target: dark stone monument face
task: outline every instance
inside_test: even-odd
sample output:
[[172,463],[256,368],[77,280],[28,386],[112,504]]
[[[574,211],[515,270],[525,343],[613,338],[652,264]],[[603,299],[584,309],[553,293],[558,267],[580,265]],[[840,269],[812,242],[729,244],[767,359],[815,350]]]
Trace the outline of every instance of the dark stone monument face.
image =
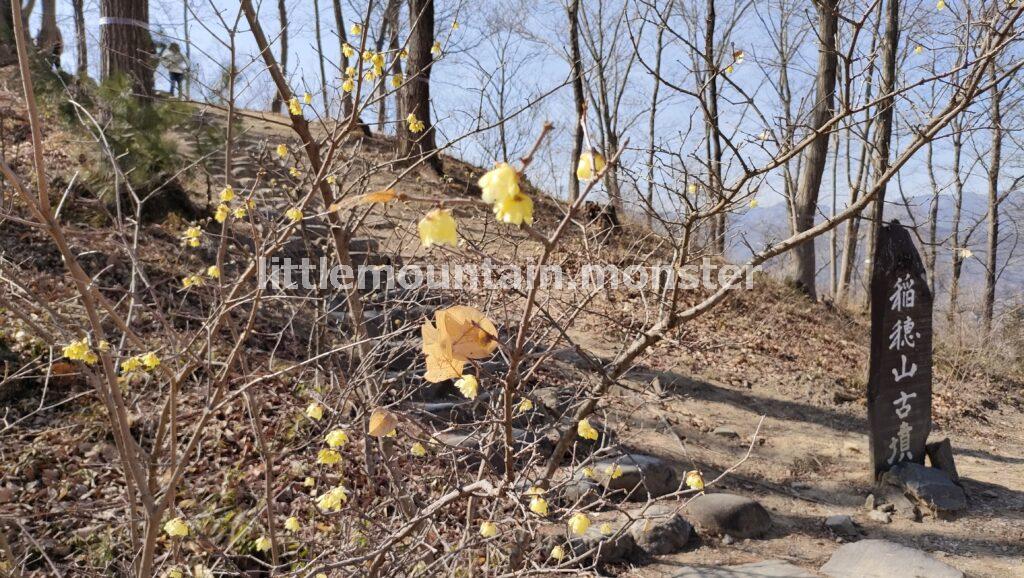
[[932,312],[933,300],[922,261],[908,231],[895,220],[882,225],[874,257],[871,281],[871,354],[867,396],[871,458],[875,477],[901,462],[923,463],[931,424],[932,373]]

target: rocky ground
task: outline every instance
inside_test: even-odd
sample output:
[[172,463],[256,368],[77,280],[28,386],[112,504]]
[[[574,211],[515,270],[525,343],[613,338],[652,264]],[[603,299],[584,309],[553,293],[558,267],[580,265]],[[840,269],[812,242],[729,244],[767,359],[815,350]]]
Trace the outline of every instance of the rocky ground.
[[[604,447],[596,450],[593,479],[564,472],[557,485],[561,501],[605,500],[609,505],[583,537],[565,544],[573,551],[599,544],[600,574],[642,578],[856,576],[1024,576],[1024,382],[1019,375],[989,370],[961,350],[940,348],[937,354],[933,439],[950,438],[959,479],[934,469],[907,472],[878,487],[869,476],[864,393],[868,350],[866,317],[804,300],[777,282],[763,278],[752,291],[740,292],[719,310],[688,325],[646,355],[610,393],[597,418]],[[32,534],[50,564],[40,563],[40,576],[52,565],[97,568],[98,561],[75,562],[100,550],[90,540],[112,521],[120,489],[112,484],[115,459],[97,405],[82,384],[56,382],[59,391],[10,393],[0,431],[0,515]],[[604,296],[582,314],[568,337],[598,356],[612,358],[634,320],[638,296],[615,292]],[[480,406],[440,388],[408,400],[403,407],[448,447],[476,450],[480,443],[458,428]],[[69,292],[46,278],[60,263],[39,234],[10,222],[0,224],[0,252],[26,265],[24,281],[62,300]],[[414,213],[397,208],[367,221],[363,253],[387,252],[397,259],[416,261]],[[559,386],[594,378],[571,348],[554,351],[531,396],[553,416],[564,412]],[[270,146],[290,137],[284,128],[256,115],[244,120],[235,177],[245,182],[267,165]],[[258,482],[250,440],[226,429],[208,459],[231,461],[248,483]],[[155,263],[176,252],[178,223],[162,221],[145,229],[144,252]],[[467,194],[479,169],[449,160],[455,180],[444,184],[427,174],[415,175],[415,186],[454,195]],[[5,158],[26,159],[15,97],[0,92],[0,108],[11,111],[4,130]],[[188,182],[189,195],[202,206],[208,183],[222,178],[222,158],[214,156]],[[102,255],[103,234],[84,224],[71,227],[71,240]],[[704,496],[678,495],[686,471],[699,470],[710,483]],[[268,413],[285,413],[305,403],[283,382]],[[370,139],[357,159],[368,167],[391,151],[388,139]],[[628,254],[645,234],[633,223],[631,235],[609,239],[605,252]],[[540,226],[554,219],[556,202],[538,197]],[[608,538],[599,529],[604,522],[617,529],[629,518],[640,520],[627,532]],[[74,150],[67,136],[54,129],[47,137],[57,150]],[[487,220],[464,214],[466,231],[484,231]],[[74,166],[72,155],[55,155],[55,166]],[[260,194],[272,208],[275,189],[270,183]],[[195,391],[180,403],[201,404],[202,396]],[[620,478],[602,474],[609,466],[623,468]],[[487,249],[500,252],[509,248],[498,240]],[[377,175],[373,186],[387,186],[387,175]],[[276,178],[287,179],[284,165],[277,167]],[[182,154],[195,152],[183,137]],[[196,496],[214,490],[192,487]],[[176,263],[165,264],[169,280]]]

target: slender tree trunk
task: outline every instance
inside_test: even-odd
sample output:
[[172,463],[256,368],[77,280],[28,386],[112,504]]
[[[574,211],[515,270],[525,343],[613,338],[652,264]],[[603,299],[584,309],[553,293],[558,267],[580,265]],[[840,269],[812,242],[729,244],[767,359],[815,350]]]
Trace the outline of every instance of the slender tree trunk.
[[[288,13],[286,0],[278,0],[278,9],[280,28],[280,56],[278,59],[278,64],[283,75],[287,78],[288,70]],[[275,113],[279,114],[282,112],[283,104],[279,91],[276,91],[271,104],[271,110]]]
[[[339,47],[340,69],[343,73],[350,65],[350,61],[344,52],[344,46],[347,42],[346,29],[342,9],[341,0],[333,0],[333,6],[335,21],[339,43]],[[347,122],[355,112],[354,99],[352,94],[342,91],[342,116]],[[369,134],[369,128],[360,121],[356,122],[361,128],[364,134]]]
[[84,9],[84,0],[72,0],[75,28],[76,52],[76,77],[80,80],[88,79],[88,49],[85,22]]
[[582,60],[579,33],[579,10],[580,0],[572,0],[568,8],[570,51],[573,95],[575,110],[575,124],[573,136],[573,147],[569,170],[569,201],[572,202],[579,197],[580,188],[576,170],[582,152],[583,142],[583,129],[582,124],[585,111],[585,101],[582,74]]
[[[886,12],[886,30],[882,45],[881,85],[880,91],[874,145],[873,169],[875,178],[879,178],[888,170],[893,126],[894,108],[895,104],[893,94],[896,87],[896,57],[899,40],[899,0],[888,0]],[[878,194],[873,205],[869,253],[873,258],[878,236],[884,216],[886,192],[886,182],[880,184]]]
[[327,84],[324,52],[323,48],[319,0],[313,0],[314,17],[315,23],[316,46],[319,66],[320,78],[320,87],[321,91],[325,117],[329,116],[329,102],[327,88]]
[[993,81],[991,110],[992,124],[992,147],[988,173],[988,247],[986,267],[986,281],[983,302],[983,326],[986,334],[991,332],[993,320],[997,278],[999,231],[999,182],[1001,167],[1002,142],[1003,138],[1001,107],[1002,93],[997,85],[998,73],[994,63],[990,72]]
[[63,41],[56,17],[56,0],[42,0],[41,26],[36,38],[36,46],[40,53],[54,66],[59,68],[63,45]]
[[412,25],[408,43],[407,79],[402,91],[403,111],[424,123],[424,130],[416,133],[410,132],[407,122],[399,123],[399,153],[402,158],[414,162],[431,155],[426,163],[438,173],[441,169],[440,158],[435,154],[436,148],[434,128],[431,121],[430,102],[430,74],[433,61],[432,48],[434,40],[434,0],[409,0],[409,17]]
[[[183,36],[186,61],[191,65],[192,60],[192,56],[190,34],[190,21],[191,11],[189,3],[190,0],[185,0],[182,2],[183,12]],[[187,101],[191,99],[191,90],[193,71],[188,69],[185,74],[184,85],[184,97]]]
[[[665,27],[662,22],[660,13],[659,18],[656,40],[653,86],[648,122],[648,138],[649,142],[647,176],[647,190],[646,197],[648,216],[648,226],[653,225],[656,216],[655,197],[656,186],[655,181],[656,128],[656,122],[661,79],[661,70]],[[665,13],[670,13],[674,2],[670,1]]]
[[[707,0],[706,9],[704,55],[706,66],[706,86],[703,94],[705,101],[705,122],[707,141],[707,162],[709,173],[709,197],[712,203],[717,202],[723,194],[721,167],[723,157],[719,123],[718,102],[719,98],[717,81],[718,67],[715,48],[716,12],[715,0]],[[725,244],[725,210],[713,216],[709,242],[713,253],[724,254]]]
[[964,182],[961,173],[961,160],[963,137],[963,125],[959,122],[955,122],[953,129],[953,168],[955,182],[954,193],[954,211],[951,234],[952,252],[952,275],[950,289],[950,296],[949,317],[951,321],[958,315],[959,287],[965,248],[960,247],[960,226],[962,210]]
[[928,243],[926,248],[925,263],[929,286],[934,294],[936,286],[936,267],[938,246],[938,229],[937,225],[939,208],[940,191],[935,174],[933,154],[933,143],[929,142],[927,146],[926,162],[932,191],[932,196],[929,209],[928,234]]
[[[838,57],[836,49],[838,22],[837,0],[818,0],[818,36],[820,41],[815,101],[810,120],[811,130],[821,131],[833,114],[835,89]],[[826,132],[820,132],[804,152],[802,172],[794,204],[797,232],[803,232],[813,227],[821,182],[827,159],[829,136]],[[816,298],[816,275],[815,241],[812,239],[794,247],[793,280],[796,286],[812,298]]]
[[126,75],[131,81],[133,89],[137,94],[147,97],[153,96],[154,80],[154,51],[152,39],[149,30],[149,11],[148,0],[100,0],[100,17],[106,21],[100,28],[101,62],[101,79],[106,80],[119,75]]

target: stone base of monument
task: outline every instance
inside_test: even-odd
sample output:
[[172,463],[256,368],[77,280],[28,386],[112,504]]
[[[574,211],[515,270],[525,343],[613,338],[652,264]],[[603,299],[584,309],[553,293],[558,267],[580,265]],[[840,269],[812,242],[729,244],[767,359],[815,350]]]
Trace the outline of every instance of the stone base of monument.
[[900,493],[908,501],[922,510],[932,513],[936,518],[948,519],[965,510],[967,506],[966,496],[963,489],[955,483],[948,473],[940,469],[909,462],[904,462],[898,464],[882,475],[878,488],[880,495],[897,503],[897,512],[901,503],[906,504],[899,499]]

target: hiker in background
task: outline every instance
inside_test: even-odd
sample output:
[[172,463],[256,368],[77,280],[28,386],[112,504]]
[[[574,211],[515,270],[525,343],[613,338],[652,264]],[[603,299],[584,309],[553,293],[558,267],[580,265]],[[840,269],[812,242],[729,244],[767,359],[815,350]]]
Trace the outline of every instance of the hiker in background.
[[[180,46],[176,43],[171,43],[165,50],[161,52],[160,59],[161,63],[167,68],[170,78],[170,87],[169,91],[171,96],[182,97],[182,87],[185,74],[188,72],[189,64],[185,56],[181,53]],[[175,94],[175,86],[177,86],[177,94]]]

